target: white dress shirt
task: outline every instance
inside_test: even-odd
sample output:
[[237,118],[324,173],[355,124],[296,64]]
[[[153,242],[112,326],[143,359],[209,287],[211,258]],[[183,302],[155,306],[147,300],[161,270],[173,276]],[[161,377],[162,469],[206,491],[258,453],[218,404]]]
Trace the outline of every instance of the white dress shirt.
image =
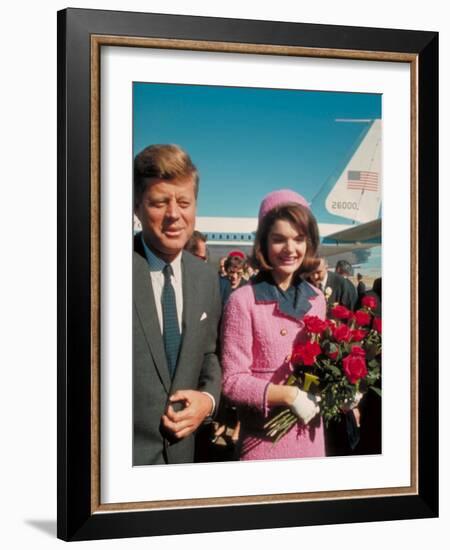
[[[162,295],[164,284],[164,277],[163,270],[166,263],[152,252],[147,246],[142,238],[143,245],[149,266],[150,274],[160,328],[162,335],[163,330]],[[177,314],[180,332],[182,334],[183,293],[182,287],[181,252],[170,264],[173,271],[171,278],[172,285],[174,289],[176,302]]]
[[326,271],[324,279],[321,282],[320,280],[320,284],[322,285],[321,289],[324,293],[327,287],[326,285],[328,280],[328,271]]
[[[164,277],[163,270],[166,264],[162,259],[157,256],[149,249],[141,235],[142,242],[148,263],[154,296],[157,313],[161,334],[163,333],[162,295],[164,283]],[[181,250],[179,255],[170,263],[173,271],[173,275],[171,275],[171,281],[174,289],[176,302],[177,314],[180,332],[182,334],[183,293],[182,284],[182,276],[181,261],[182,253]],[[215,410],[215,398],[208,392],[202,391],[212,400],[211,416]]]

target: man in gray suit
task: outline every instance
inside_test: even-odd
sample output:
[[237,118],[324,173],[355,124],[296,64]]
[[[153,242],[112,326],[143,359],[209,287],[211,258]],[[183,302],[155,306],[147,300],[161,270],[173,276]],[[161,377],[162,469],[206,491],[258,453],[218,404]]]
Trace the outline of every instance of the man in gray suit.
[[138,465],[193,462],[195,431],[216,411],[220,394],[221,372],[216,350],[217,330],[221,312],[221,304],[217,275],[212,268],[183,249],[194,230],[198,184],[198,173],[189,156],[177,145],[154,145],[148,147],[136,156],[134,162],[134,195],[135,213],[142,225],[142,232],[134,236],[133,291],[133,418],[134,424],[133,465]]

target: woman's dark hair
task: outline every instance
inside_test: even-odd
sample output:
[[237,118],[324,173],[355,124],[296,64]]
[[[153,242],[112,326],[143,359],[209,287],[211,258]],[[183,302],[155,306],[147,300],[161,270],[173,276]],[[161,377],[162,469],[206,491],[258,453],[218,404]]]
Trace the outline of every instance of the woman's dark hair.
[[279,220],[283,220],[289,222],[300,234],[305,236],[307,245],[304,259],[296,275],[305,273],[309,273],[317,269],[320,260],[317,256],[319,241],[319,233],[317,223],[315,218],[309,209],[297,203],[288,203],[274,208],[267,213],[259,224],[255,237],[254,250],[253,256],[251,261],[262,271],[269,271],[273,269],[268,259],[268,239],[270,231],[274,224]]

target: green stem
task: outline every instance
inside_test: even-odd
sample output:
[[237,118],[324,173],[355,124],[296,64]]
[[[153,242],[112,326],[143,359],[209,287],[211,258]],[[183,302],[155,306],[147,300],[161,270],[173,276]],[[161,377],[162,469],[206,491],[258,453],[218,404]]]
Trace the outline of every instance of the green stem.
[[283,422],[279,424],[267,434],[270,438],[275,436],[275,441],[278,441],[298,420],[295,415],[291,414],[288,418],[286,418]]
[[285,428],[276,438],[274,442],[275,445],[296,423],[297,419],[296,418],[288,424]]
[[296,417],[295,415],[291,415],[287,417],[277,426],[278,430],[282,430],[283,429],[293,421],[296,421]]
[[269,420],[265,425],[264,423],[264,428],[268,428],[275,423],[280,419],[286,415],[290,413],[290,409],[284,409],[283,411],[278,414],[273,418]]

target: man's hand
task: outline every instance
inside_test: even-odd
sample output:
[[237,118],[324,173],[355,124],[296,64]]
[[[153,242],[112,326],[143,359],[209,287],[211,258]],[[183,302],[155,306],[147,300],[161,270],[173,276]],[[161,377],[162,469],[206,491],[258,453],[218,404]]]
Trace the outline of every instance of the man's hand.
[[354,416],[357,427],[360,428],[361,422],[361,413],[358,407],[355,408],[351,410]]
[[354,398],[350,400],[346,399],[341,409],[344,412],[348,412],[351,410],[356,409],[359,405],[362,398],[363,398],[364,394],[358,391],[356,391]]
[[[212,408],[212,403],[211,398],[207,395],[201,392],[193,390],[177,390],[169,399],[170,403],[166,411],[166,414],[162,416],[162,423],[165,429],[178,439],[184,438],[194,432],[211,412]],[[171,405],[176,402],[183,402],[185,408],[177,413]]]
[[359,428],[361,423],[361,413],[359,408],[359,404],[364,395],[362,392],[357,391],[353,400],[345,402],[341,408],[343,412],[347,413],[351,412],[354,416],[357,427]]

